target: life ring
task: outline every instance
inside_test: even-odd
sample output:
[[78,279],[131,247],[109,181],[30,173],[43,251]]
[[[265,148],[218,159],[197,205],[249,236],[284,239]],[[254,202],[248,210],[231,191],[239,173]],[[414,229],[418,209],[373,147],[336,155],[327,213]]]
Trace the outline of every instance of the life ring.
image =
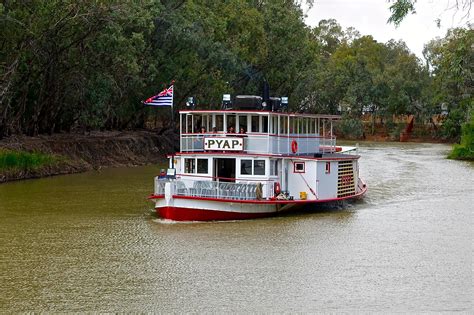
[[276,196],[280,194],[281,192],[281,187],[279,182],[274,182],[274,193]]
[[298,150],[298,144],[296,140],[293,140],[291,144],[291,149],[293,153],[296,153]]

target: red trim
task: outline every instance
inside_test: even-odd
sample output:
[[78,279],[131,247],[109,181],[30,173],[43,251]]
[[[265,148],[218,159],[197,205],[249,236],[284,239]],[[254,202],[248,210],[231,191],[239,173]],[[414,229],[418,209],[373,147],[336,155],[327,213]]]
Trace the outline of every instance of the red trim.
[[157,213],[161,218],[166,219],[177,221],[212,221],[235,220],[253,219],[257,218],[268,217],[273,215],[277,212],[261,213],[246,213],[232,212],[201,209],[192,208],[174,207],[166,206],[168,207],[164,207],[156,208]]
[[247,113],[251,114],[254,113],[271,114],[275,116],[301,117],[304,118],[315,118],[333,120],[339,120],[343,117],[340,115],[329,115],[307,114],[298,113],[282,112],[277,112],[257,110],[180,110],[179,112],[180,114],[193,113],[199,114],[200,113],[211,113],[220,114],[227,113],[225,114],[240,113]]
[[[266,181],[274,181],[274,179],[261,179],[255,178],[257,179],[238,178],[217,177],[211,176],[201,176],[192,174],[188,174],[184,173],[185,174],[176,174],[177,177],[194,177],[203,178],[218,179],[229,180],[236,181],[234,180],[251,181],[255,181],[259,182]],[[248,175],[251,176],[264,176],[262,175]]]
[[164,194],[160,195],[151,194],[151,195],[146,198],[150,200],[155,199],[161,199],[165,198]]
[[286,138],[309,139],[327,139],[329,140],[336,139],[336,137],[314,136],[305,136],[298,134],[291,134],[293,135],[285,134],[264,133],[254,132],[249,131],[243,134],[239,133],[232,133],[219,131],[216,133],[211,132],[201,133],[181,133],[181,136],[198,136],[200,135],[204,137],[213,135],[219,138],[222,138],[226,136],[242,137],[251,136],[266,136]]
[[[165,206],[163,207],[156,208],[157,213],[163,218],[178,221],[202,221],[225,220],[239,220],[260,218],[274,215],[278,212],[258,213],[244,213],[220,211],[204,209]],[[174,198],[204,200],[211,200],[225,202],[257,203],[289,204],[296,204],[313,203],[337,201],[338,200],[354,198],[359,198],[367,192],[367,185],[361,180],[362,188],[361,192],[353,196],[323,200],[310,200],[276,201],[278,200],[270,201],[248,201],[220,199],[192,197],[174,196]],[[164,198],[164,195],[152,195],[147,198],[150,199],[159,199]]]
[[[236,157],[234,156],[251,156],[272,157],[287,158],[291,159],[314,160],[356,160],[360,158],[360,156],[347,154],[342,157],[326,157],[316,158],[311,156],[299,155],[290,155],[268,154],[246,153],[235,154],[239,152],[230,153],[232,152],[227,153],[221,152],[179,152],[174,154],[175,156],[198,155],[219,156],[224,155]],[[172,156],[168,155],[167,157],[169,158]],[[330,154],[332,153],[327,153]]]

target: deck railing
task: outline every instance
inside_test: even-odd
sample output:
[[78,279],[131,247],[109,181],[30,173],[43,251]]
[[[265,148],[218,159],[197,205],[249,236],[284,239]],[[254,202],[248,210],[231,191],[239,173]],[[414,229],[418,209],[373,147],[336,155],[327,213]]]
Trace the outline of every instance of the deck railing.
[[[181,152],[204,152],[204,139],[207,137],[238,137],[243,138],[244,147],[243,151],[247,153],[258,154],[275,154],[292,155],[335,152],[336,142],[336,137],[324,137],[312,135],[306,135],[302,134],[288,135],[256,134],[249,133],[244,135],[240,134],[183,134],[181,137]],[[293,153],[292,146],[294,140],[297,144],[297,152]]]
[[202,180],[191,178],[181,178],[173,180],[161,179],[157,177],[155,179],[155,195],[166,195],[166,186],[168,185],[171,195],[176,196],[187,196],[205,198],[227,199],[240,200],[258,200],[271,198],[274,196],[273,189],[273,181],[252,182],[241,180],[237,182],[230,182],[207,180]]

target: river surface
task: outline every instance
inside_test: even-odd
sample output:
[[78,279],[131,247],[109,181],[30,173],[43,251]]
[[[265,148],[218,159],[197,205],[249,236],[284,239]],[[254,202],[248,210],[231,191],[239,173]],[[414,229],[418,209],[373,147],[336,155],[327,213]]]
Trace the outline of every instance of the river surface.
[[124,168],[17,182],[0,185],[0,313],[35,312],[83,312],[240,313],[391,312],[473,312],[473,245],[474,164],[444,159],[450,146],[434,144],[381,144],[363,143],[359,149],[361,174],[368,183],[369,190],[365,200],[333,208],[318,208],[273,218],[234,222],[194,223],[168,223],[157,218],[146,198],[153,188],[153,176],[159,167]]

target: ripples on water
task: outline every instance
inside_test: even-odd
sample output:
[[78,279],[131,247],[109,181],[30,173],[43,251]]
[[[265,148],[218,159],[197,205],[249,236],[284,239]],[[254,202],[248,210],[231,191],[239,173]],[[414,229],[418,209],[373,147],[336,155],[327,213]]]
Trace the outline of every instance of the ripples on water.
[[152,190],[152,177],[159,167],[107,170],[100,172],[65,176],[0,185],[0,312],[43,311],[47,312],[84,311],[111,312],[254,312],[391,312],[472,311],[472,242],[473,164],[444,159],[449,147],[444,145],[412,144],[363,144],[360,149],[361,174],[369,184],[369,192],[364,200],[335,207],[316,208],[272,218],[248,221],[204,223],[175,223],[157,218],[145,198]]

